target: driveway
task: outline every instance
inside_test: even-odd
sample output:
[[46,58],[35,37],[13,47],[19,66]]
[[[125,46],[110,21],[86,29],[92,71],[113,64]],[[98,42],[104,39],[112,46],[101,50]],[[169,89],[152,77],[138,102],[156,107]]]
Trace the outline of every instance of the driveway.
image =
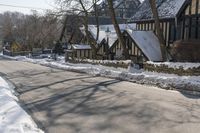
[[16,90],[19,94],[19,98],[23,106],[33,118],[37,122],[38,126],[48,133],[196,133],[200,131],[200,100],[196,97],[189,97],[179,93],[180,92],[163,90],[155,87],[146,86],[118,80],[99,77],[94,77],[90,75],[60,70],[42,66],[35,64],[17,61],[4,60],[0,59],[0,70],[1,74],[16,86]]

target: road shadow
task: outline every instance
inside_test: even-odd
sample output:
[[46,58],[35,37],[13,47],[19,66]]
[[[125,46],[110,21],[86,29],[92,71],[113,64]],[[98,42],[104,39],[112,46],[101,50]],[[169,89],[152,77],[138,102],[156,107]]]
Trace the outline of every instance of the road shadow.
[[[36,121],[40,127],[41,127],[47,132],[53,132],[56,130],[60,132],[96,132],[133,132],[135,126],[142,132],[150,131],[154,128],[162,129],[164,124],[166,129],[171,129],[177,127],[178,125],[191,124],[200,124],[200,115],[195,111],[200,109],[200,105],[197,103],[190,105],[186,102],[177,101],[167,102],[162,99],[153,99],[140,95],[135,92],[130,93],[118,88],[123,81],[114,79],[110,79],[98,77],[94,77],[89,75],[77,73],[70,74],[62,70],[56,71],[49,70],[44,72],[33,70],[19,72],[9,76],[11,80],[16,83],[18,93],[20,94],[20,98],[23,102],[23,106]],[[172,108],[165,107],[167,106],[172,106]],[[178,109],[173,109],[178,106]]]

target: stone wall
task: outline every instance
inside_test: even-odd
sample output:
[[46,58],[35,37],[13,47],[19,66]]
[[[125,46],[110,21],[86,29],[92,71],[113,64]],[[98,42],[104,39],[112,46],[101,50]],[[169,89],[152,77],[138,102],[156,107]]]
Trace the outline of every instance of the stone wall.
[[95,65],[100,65],[112,67],[119,68],[117,67],[124,68],[128,68],[128,67],[131,62],[131,60],[97,60],[83,59],[73,59],[75,60],[71,60],[68,62],[75,63],[82,63],[87,64],[87,63]]
[[184,68],[184,66],[175,67],[171,67],[167,65],[163,64],[156,65],[156,64],[149,63],[145,63],[144,65],[144,69],[147,71],[162,73],[172,74],[176,74],[180,76],[200,76],[200,66],[196,67]]

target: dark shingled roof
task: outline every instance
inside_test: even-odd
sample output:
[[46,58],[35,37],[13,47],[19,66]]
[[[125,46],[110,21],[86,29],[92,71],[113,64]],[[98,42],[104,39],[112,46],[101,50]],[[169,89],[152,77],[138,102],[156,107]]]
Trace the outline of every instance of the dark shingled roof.
[[[175,18],[178,14],[180,10],[183,6],[188,0],[157,0],[156,2],[159,14],[159,16],[161,19],[168,18]],[[135,15],[131,18],[131,21],[137,21],[152,20],[153,18],[152,12],[150,7],[149,0],[145,0],[140,6],[138,10]]]

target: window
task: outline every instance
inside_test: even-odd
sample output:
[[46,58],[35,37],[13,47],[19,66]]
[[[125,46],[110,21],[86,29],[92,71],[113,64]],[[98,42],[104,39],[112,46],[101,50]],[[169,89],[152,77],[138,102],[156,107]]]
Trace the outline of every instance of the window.
[[197,0],[192,0],[192,4],[191,7],[192,5],[191,10],[191,14],[196,14],[196,6]]
[[86,57],[88,57],[88,51],[90,50],[85,50],[86,53],[85,54]]
[[196,35],[197,31],[196,33],[197,27],[196,28],[197,19],[196,18],[192,18],[191,25],[191,39],[195,39],[196,37]]
[[197,39],[200,39],[200,16],[198,19],[198,30],[197,35]]
[[185,28],[184,39],[188,40],[189,38],[189,24],[190,18],[186,18],[185,21]]
[[198,7],[198,14],[200,14],[200,0],[199,0]]
[[189,6],[188,6],[185,12],[185,15],[189,15],[189,8],[190,10]]
[[136,46],[134,46],[134,55],[137,55],[137,52],[138,50]]
[[170,42],[173,42],[175,39],[175,25],[176,24],[172,23],[170,25]]

